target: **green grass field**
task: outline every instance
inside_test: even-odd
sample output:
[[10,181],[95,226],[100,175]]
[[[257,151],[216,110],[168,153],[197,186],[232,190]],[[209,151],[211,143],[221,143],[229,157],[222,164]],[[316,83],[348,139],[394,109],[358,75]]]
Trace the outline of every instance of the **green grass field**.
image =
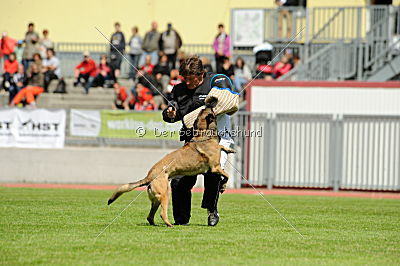
[[[164,264],[173,265],[178,264],[207,265],[247,264],[400,264],[400,200],[291,196],[267,196],[271,203],[291,221],[305,237],[304,240],[276,214],[259,195],[223,195],[220,202],[221,220],[217,227],[206,227],[207,218],[206,211],[200,208],[201,193],[194,193],[191,225],[171,228],[164,227],[158,215],[156,221],[159,226],[150,226],[145,223],[150,204],[145,192],[96,240],[96,236],[139,192],[135,191],[125,195],[110,207],[105,204],[112,191],[46,189],[16,188],[0,188],[0,264],[148,264],[157,265]],[[169,212],[172,221],[172,208]]]

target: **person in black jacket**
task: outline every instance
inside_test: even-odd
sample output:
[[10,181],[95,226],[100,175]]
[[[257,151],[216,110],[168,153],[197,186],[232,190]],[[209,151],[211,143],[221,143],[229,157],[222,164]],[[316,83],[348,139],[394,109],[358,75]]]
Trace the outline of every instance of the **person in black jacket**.
[[[198,56],[193,56],[186,59],[181,65],[179,70],[180,74],[184,79],[182,83],[175,85],[172,91],[172,97],[168,108],[164,110],[162,114],[164,121],[171,123],[182,120],[185,115],[198,108],[205,105],[205,98],[213,87],[223,88],[231,90],[233,86],[229,78],[224,75],[205,72],[201,61]],[[189,224],[191,207],[191,190],[197,181],[197,176],[185,176],[171,180],[173,212],[176,225],[184,225]],[[219,221],[219,216],[217,206],[220,190],[225,181],[220,175],[209,173],[204,174],[204,175],[204,186],[205,188],[201,207],[208,210],[208,226],[215,226]],[[229,147],[233,142],[229,134],[230,128],[230,117],[226,114],[217,117],[217,125],[220,138],[220,144]],[[192,138],[193,132],[184,127],[180,131],[181,141],[189,142]],[[224,167],[227,157],[227,153],[221,152],[221,166]]]
[[113,33],[111,37],[110,54],[110,65],[112,69],[113,73],[114,80],[117,81],[117,80],[120,75],[120,71],[122,60],[122,54],[124,54],[126,44],[125,41],[125,37],[123,33],[121,32],[120,27],[120,23],[117,22],[114,24],[115,28],[115,33]]

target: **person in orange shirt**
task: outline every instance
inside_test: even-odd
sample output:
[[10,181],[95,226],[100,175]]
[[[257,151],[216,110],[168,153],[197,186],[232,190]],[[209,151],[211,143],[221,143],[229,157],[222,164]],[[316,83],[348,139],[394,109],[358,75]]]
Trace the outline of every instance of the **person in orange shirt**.
[[0,40],[0,57],[4,57],[4,61],[5,60],[9,59],[10,54],[14,52],[15,47],[17,43],[18,42],[14,39],[8,36],[6,32],[3,32],[2,37]]
[[74,87],[78,86],[80,84],[84,84],[85,93],[88,94],[90,86],[95,78],[97,73],[97,69],[95,61],[90,57],[90,53],[86,51],[84,53],[83,52],[84,60],[75,67],[75,76],[76,80],[74,83]]
[[149,111],[156,110],[156,104],[155,104],[151,90],[148,88],[144,87],[144,85],[140,83],[138,83],[136,87],[136,93],[131,95],[132,96],[129,102],[129,106],[131,110],[144,111]]
[[11,53],[9,56],[9,57],[4,63],[4,68],[3,81],[2,85],[5,90],[8,91],[11,85],[13,76],[18,70],[18,60],[17,62],[15,53]]
[[43,85],[44,87],[44,76],[37,64],[31,64],[30,69],[31,67],[31,70],[28,75],[28,85],[17,93],[13,100],[11,101],[10,106],[14,106],[19,104],[20,103],[25,99],[26,104],[35,109],[36,105],[36,104],[35,100],[37,96],[41,94],[44,90]]
[[114,110],[121,109],[129,110],[128,101],[127,102],[128,96],[125,87],[121,87],[119,83],[117,82],[112,86],[114,87],[115,99],[112,105],[112,109]]

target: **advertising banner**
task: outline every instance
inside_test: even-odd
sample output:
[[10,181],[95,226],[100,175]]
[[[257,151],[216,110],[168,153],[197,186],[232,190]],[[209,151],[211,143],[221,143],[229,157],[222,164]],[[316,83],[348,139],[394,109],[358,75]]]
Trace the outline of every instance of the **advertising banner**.
[[65,134],[66,110],[27,109],[12,108],[10,109],[0,109],[0,147],[12,147],[35,148],[63,148],[64,146]]
[[72,109],[70,113],[71,116],[70,121],[70,134],[73,136],[82,136],[95,137],[99,136],[100,131],[101,127],[101,120],[100,111],[96,110],[80,110]]
[[172,123],[167,123],[162,120],[162,115],[160,111],[152,112],[130,112],[114,110],[103,110],[100,112],[101,116],[101,124],[100,137],[113,138],[130,138],[153,139],[158,139],[179,140],[179,130],[182,126],[180,122]]

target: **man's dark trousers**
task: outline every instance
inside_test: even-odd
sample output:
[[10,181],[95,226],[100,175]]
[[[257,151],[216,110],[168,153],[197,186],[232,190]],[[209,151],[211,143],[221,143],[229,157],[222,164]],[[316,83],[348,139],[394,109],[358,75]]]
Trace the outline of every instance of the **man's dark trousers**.
[[[197,176],[182,176],[184,177],[173,179],[171,182],[172,195],[173,213],[175,223],[180,224],[188,224],[191,216],[191,199],[192,195],[191,190],[195,184],[197,180]],[[212,212],[217,208],[219,193],[220,183],[222,180],[220,175],[211,173],[207,172],[209,173],[204,174],[204,185],[205,189],[203,194],[203,198],[201,207],[207,209]]]

